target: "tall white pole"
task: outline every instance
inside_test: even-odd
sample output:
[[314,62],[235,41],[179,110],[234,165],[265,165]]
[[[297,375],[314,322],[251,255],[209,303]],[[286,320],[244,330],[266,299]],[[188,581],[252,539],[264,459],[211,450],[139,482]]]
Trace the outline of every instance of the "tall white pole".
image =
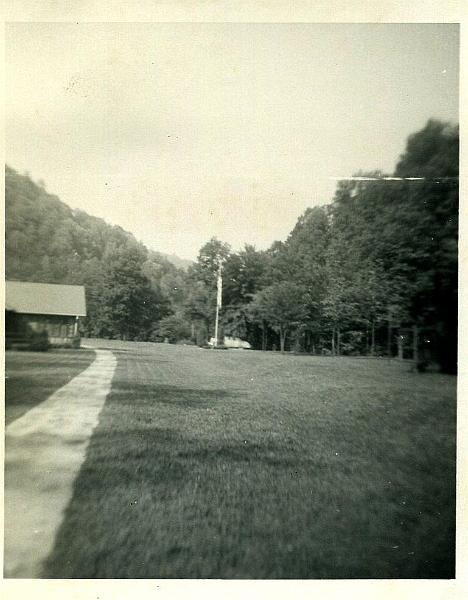
[[215,326],[214,347],[217,347],[218,345],[218,328],[219,312],[219,308],[217,304],[216,309],[216,315]]
[[216,308],[215,331],[215,338],[214,347],[218,347],[218,337],[219,315],[219,310],[222,305],[222,264],[220,258],[218,263],[217,286],[217,297]]

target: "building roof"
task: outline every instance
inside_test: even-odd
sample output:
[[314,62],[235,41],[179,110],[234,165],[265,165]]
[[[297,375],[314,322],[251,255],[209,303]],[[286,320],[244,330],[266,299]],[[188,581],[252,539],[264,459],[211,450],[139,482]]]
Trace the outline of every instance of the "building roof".
[[86,311],[85,290],[84,286],[37,283],[10,281],[6,281],[6,309],[15,311],[19,313],[52,315],[73,316],[86,316]]

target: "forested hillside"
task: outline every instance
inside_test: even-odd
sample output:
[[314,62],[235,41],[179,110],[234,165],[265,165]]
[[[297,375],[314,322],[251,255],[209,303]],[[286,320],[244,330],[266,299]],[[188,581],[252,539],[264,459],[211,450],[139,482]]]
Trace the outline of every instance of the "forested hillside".
[[82,324],[85,334],[96,336],[117,337],[129,339],[150,339],[157,336],[157,324],[163,316],[170,314],[173,282],[184,276],[183,272],[158,253],[150,252],[129,233],[78,210],[72,210],[55,196],[47,193],[42,185],[34,183],[28,176],[19,174],[7,166],[5,183],[6,265],[6,279],[39,282],[81,284],[86,286],[88,317]]
[[274,242],[268,250],[262,252],[249,245],[239,252],[232,252],[228,245],[213,238],[201,249],[197,262],[184,272],[137,242],[131,234],[79,211],[73,211],[28,178],[6,168],[6,273],[8,279],[86,284],[89,316],[85,324],[85,334],[132,339],[192,340],[203,344],[213,333],[216,299],[216,276],[219,260],[223,265],[223,300],[221,323],[224,333],[246,338],[258,349],[290,349],[316,353],[418,356],[421,362],[435,358],[446,372],[456,371],[458,239],[458,127],[432,120],[420,131],[411,135],[391,177],[377,171],[339,182],[332,204],[305,210],[285,242]]

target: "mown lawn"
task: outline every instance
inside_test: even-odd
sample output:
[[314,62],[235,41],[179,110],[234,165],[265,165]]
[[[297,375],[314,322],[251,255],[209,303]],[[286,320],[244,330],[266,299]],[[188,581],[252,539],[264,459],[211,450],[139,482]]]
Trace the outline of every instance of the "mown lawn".
[[454,577],[456,379],[445,375],[409,373],[408,366],[383,360],[321,358],[246,351],[212,351],[180,346],[102,342],[117,351],[118,365],[111,390],[91,442],[53,551],[45,566],[44,577],[75,578],[448,578]]
[[95,357],[94,351],[85,349],[57,349],[44,352],[9,351],[5,353],[5,420],[6,426],[18,418],[34,406],[44,400],[58,389],[67,383],[91,364]]

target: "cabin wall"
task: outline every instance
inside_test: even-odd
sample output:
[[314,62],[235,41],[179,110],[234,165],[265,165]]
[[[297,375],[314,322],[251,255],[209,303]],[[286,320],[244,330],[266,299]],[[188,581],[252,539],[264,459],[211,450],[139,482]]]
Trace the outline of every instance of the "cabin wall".
[[49,315],[42,315],[24,314],[22,316],[34,331],[38,332],[47,331],[50,345],[54,346],[69,347],[79,347],[80,343],[79,335],[75,336],[75,324],[76,318],[73,316]]

